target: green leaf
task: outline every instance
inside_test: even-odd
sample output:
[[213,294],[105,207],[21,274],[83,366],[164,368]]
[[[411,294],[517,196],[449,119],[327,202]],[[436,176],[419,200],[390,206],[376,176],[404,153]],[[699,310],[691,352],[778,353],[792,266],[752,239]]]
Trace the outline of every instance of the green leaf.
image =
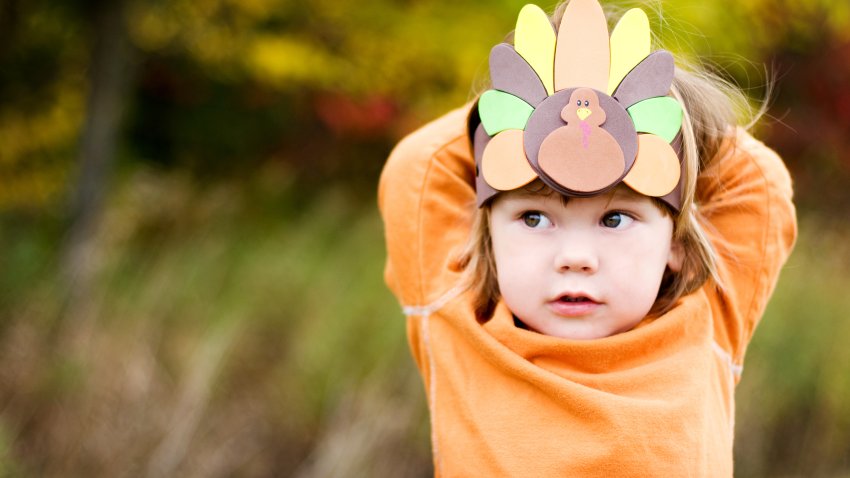
[[670,97],[655,97],[636,103],[627,110],[633,121],[637,132],[654,134],[663,138],[670,144],[681,128],[683,114],[681,106],[678,101]]
[[527,122],[534,109],[531,105],[513,95],[497,90],[488,90],[481,96],[478,106],[479,113],[485,130],[491,136],[508,129],[524,129]]

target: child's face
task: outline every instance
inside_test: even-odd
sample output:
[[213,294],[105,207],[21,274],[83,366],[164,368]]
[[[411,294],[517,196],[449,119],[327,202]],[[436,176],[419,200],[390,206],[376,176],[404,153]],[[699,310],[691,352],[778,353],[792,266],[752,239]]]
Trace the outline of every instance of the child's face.
[[665,267],[677,272],[681,266],[681,247],[672,243],[673,222],[650,199],[621,186],[612,193],[588,198],[571,198],[565,205],[558,194],[540,195],[519,190],[500,194],[492,204],[490,229],[500,291],[508,308],[530,328],[542,334],[573,339],[589,339],[605,337],[629,330],[644,318],[656,300]]

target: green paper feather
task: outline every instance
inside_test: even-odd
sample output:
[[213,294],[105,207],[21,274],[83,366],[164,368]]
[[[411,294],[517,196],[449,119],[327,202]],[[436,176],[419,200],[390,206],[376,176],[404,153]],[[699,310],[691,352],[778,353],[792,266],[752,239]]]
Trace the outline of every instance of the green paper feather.
[[485,130],[490,137],[502,131],[509,129],[516,129],[523,130],[534,109],[531,105],[513,95],[497,90],[488,90],[479,98],[478,109],[481,120]]
[[678,101],[670,97],[656,97],[641,101],[628,108],[627,110],[633,121],[637,132],[654,134],[662,138],[670,144],[681,129],[683,114],[681,106]]

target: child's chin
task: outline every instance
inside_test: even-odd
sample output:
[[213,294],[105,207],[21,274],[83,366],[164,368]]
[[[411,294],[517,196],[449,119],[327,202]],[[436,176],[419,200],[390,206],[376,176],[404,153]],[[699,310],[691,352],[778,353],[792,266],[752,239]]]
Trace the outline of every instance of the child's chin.
[[585,323],[572,323],[567,325],[562,324],[559,326],[549,328],[541,333],[551,336],[571,340],[591,340],[598,339],[613,335],[611,331],[606,330],[595,327],[589,326]]
[[596,331],[587,332],[589,331],[569,331],[571,332],[566,332],[556,335],[557,336],[564,339],[575,340],[592,340],[604,338],[614,334]]

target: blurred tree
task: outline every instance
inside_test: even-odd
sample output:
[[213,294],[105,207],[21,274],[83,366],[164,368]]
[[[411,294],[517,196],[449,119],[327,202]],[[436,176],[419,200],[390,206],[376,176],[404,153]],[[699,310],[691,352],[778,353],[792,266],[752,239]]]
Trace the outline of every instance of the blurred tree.
[[64,187],[83,114],[85,75],[85,34],[72,9],[59,3],[42,0],[10,0],[0,3],[0,208],[6,209],[10,207],[38,209],[55,203],[65,191]]
[[473,77],[485,67],[488,46],[502,37],[512,21],[513,9],[495,4],[497,15],[481,16],[474,2],[420,2],[408,5],[384,0],[359,5],[326,1],[306,2],[209,0],[205,2],[179,1],[135,3],[131,36],[146,55],[132,131],[133,142],[146,160],[165,165],[180,163],[203,175],[248,174],[267,159],[285,164],[300,181],[315,186],[328,178],[372,182],[388,150],[398,137],[432,115],[467,101]]
[[[763,65],[767,65],[770,75],[776,79],[777,87],[773,94],[769,116],[760,127],[762,139],[780,152],[795,177],[798,202],[803,208],[824,211],[841,210],[850,205],[850,123],[850,15],[850,3],[842,0],[720,0],[706,4],[677,0],[667,0],[662,4],[670,23],[668,42],[719,66],[724,75],[745,88],[757,99],[765,94]],[[675,31],[687,32],[685,41],[680,41]]]
[[68,314],[75,320],[72,328],[85,334],[89,324],[82,324],[78,322],[94,316],[77,310],[90,302],[90,289],[95,268],[92,259],[93,240],[98,229],[110,172],[113,168],[124,110],[132,80],[131,70],[133,51],[129,46],[125,34],[124,0],[93,0],[82,5],[81,12],[89,19],[93,38],[90,64],[86,110],[80,143],[80,165],[73,192],[70,215],[71,224],[64,252],[64,275],[69,281],[69,293]]
[[[476,83],[486,77],[487,52],[511,27],[524,0],[500,0],[483,5],[473,0],[403,2],[380,0],[364,3],[276,0],[128,0],[126,18],[131,43],[140,52],[137,87],[133,89],[128,129],[118,151],[123,157],[169,168],[185,168],[204,178],[250,176],[269,163],[307,191],[335,178],[355,189],[372,183],[389,148],[403,134],[426,120],[474,97]],[[0,204],[48,204],[60,197],[69,171],[75,168],[73,151],[82,123],[88,47],[93,38],[88,14],[98,3],[89,1],[9,0],[0,7],[4,44],[0,51],[0,164]],[[792,77],[795,99],[778,94],[775,111],[783,118],[787,109],[806,106],[813,116],[830,117],[833,100],[809,101],[810,83],[824,80],[824,71],[801,71],[797,81],[790,65],[820,55],[827,59],[849,42],[850,4],[837,0],[722,0],[706,3],[678,0],[651,2],[624,0],[610,3],[624,7],[641,6],[654,10],[655,29],[669,49],[712,62],[758,97],[763,90],[762,64],[775,62],[780,76]],[[804,155],[843,168],[846,158],[829,159],[840,144],[831,139]],[[767,135],[796,152],[808,141],[775,124]],[[833,78],[846,77],[846,66],[837,61],[829,63]],[[827,138],[846,136],[836,121],[825,129]],[[800,175],[819,174],[803,167],[794,168]]]

